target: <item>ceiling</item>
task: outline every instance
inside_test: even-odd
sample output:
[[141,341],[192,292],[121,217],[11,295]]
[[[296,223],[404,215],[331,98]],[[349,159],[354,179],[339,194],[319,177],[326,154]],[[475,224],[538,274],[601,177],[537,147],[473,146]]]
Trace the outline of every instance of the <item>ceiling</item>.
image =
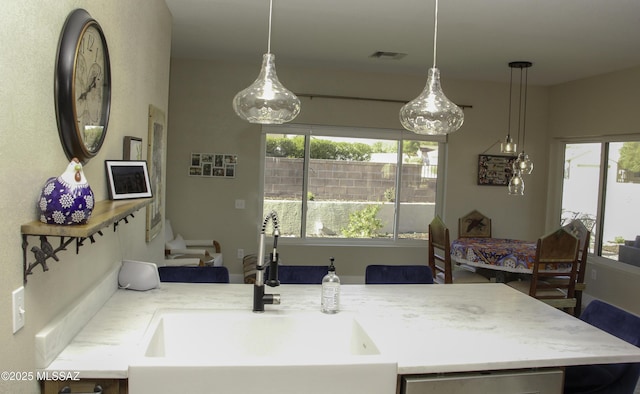
[[[529,84],[552,85],[640,65],[640,0],[440,0],[438,20],[437,63],[443,78],[509,82],[509,61],[532,61],[534,66],[528,72]],[[311,66],[325,68],[358,69],[363,71],[425,75],[433,63],[434,0],[274,0],[271,46],[277,66]],[[248,61],[254,61],[258,68],[263,53],[267,53],[269,9],[269,0],[165,0],[173,16],[172,57]],[[369,56],[378,51],[406,53],[403,59],[373,58]]]

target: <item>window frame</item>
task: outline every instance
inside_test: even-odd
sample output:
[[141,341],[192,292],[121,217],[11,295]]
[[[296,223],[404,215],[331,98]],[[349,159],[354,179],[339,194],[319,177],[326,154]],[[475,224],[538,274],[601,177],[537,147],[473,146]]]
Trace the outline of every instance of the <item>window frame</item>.
[[[264,203],[264,184],[266,145],[266,134],[294,134],[316,136],[376,139],[394,141],[414,140],[436,142],[438,143],[438,154],[436,190],[434,213],[442,217],[442,213],[444,197],[447,149],[447,136],[419,135],[403,129],[385,129],[365,127],[317,125],[305,124],[282,124],[280,125],[262,125],[261,135],[260,158],[259,212],[261,218],[265,215],[263,211]],[[423,239],[410,239],[398,238],[398,231],[400,211],[402,202],[397,198],[401,181],[402,166],[396,165],[396,188],[395,211],[393,227],[395,235],[391,238],[334,238],[310,237],[306,236],[307,200],[302,198],[301,237],[280,237],[278,243],[296,245],[331,246],[365,246],[410,247],[423,246],[427,241]],[[305,150],[303,183],[302,196],[306,195],[308,184],[308,165],[310,158],[310,138],[305,138]],[[398,162],[401,163],[403,143],[399,143]]]
[[[610,143],[625,142],[640,142],[640,134],[616,134],[618,135],[566,138],[558,138],[559,147],[558,151],[562,170],[558,180],[559,188],[559,193],[557,202],[558,206],[558,212],[554,215],[556,223],[561,223],[562,217],[562,201],[564,193],[564,183],[565,179],[564,168],[566,149],[567,145],[574,144],[579,144],[596,143],[600,144],[600,164],[599,171],[597,205],[596,211],[595,236],[592,233],[593,252],[589,252],[589,255],[608,262],[617,263],[621,262],[612,259],[602,255],[605,219],[606,191],[608,177],[609,149]],[[624,266],[628,264],[621,263]]]

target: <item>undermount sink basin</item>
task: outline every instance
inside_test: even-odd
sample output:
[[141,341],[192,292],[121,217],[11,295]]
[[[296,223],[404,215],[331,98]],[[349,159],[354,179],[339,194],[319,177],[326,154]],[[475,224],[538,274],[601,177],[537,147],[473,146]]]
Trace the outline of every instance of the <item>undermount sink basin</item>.
[[316,393],[370,393],[391,394],[395,392],[397,368],[395,363],[383,357],[355,316],[343,313],[328,315],[316,312],[269,311],[257,314],[250,311],[228,310],[159,310],[154,316],[142,342],[138,357],[131,363],[129,370],[129,389],[132,394],[189,392],[194,393]]

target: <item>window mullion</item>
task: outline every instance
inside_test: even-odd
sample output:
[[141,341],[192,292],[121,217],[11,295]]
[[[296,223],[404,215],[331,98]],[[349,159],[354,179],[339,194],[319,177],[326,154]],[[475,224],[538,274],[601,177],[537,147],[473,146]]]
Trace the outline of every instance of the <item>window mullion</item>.
[[596,230],[597,236],[595,240],[596,243],[594,247],[595,254],[602,257],[602,250],[604,242],[604,220],[606,196],[606,189],[608,174],[608,158],[609,156],[608,151],[609,143],[605,142],[600,145],[601,149],[600,175],[599,179],[596,220]]
[[401,197],[402,175],[402,168],[403,146],[403,140],[399,139],[397,143],[397,154],[396,171],[395,194],[394,208],[393,231],[393,239],[396,240],[398,239],[399,229],[399,221],[401,206],[401,202],[400,195]]
[[310,157],[310,141],[311,137],[308,131],[305,135],[304,153],[303,170],[302,194],[301,203],[302,203],[301,226],[300,232],[302,240],[306,238],[306,229],[308,206],[308,189],[309,179]]

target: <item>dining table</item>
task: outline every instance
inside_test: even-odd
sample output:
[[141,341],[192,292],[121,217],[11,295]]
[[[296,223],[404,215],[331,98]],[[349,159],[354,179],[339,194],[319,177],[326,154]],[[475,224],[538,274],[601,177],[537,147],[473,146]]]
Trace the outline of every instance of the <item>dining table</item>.
[[[450,248],[451,258],[456,263],[477,268],[492,270],[497,282],[504,282],[513,277],[513,274],[532,274],[536,253],[537,242],[524,240],[500,238],[480,237],[459,238],[453,241]],[[558,271],[558,266],[553,268]],[[570,270],[570,265],[566,267]]]

